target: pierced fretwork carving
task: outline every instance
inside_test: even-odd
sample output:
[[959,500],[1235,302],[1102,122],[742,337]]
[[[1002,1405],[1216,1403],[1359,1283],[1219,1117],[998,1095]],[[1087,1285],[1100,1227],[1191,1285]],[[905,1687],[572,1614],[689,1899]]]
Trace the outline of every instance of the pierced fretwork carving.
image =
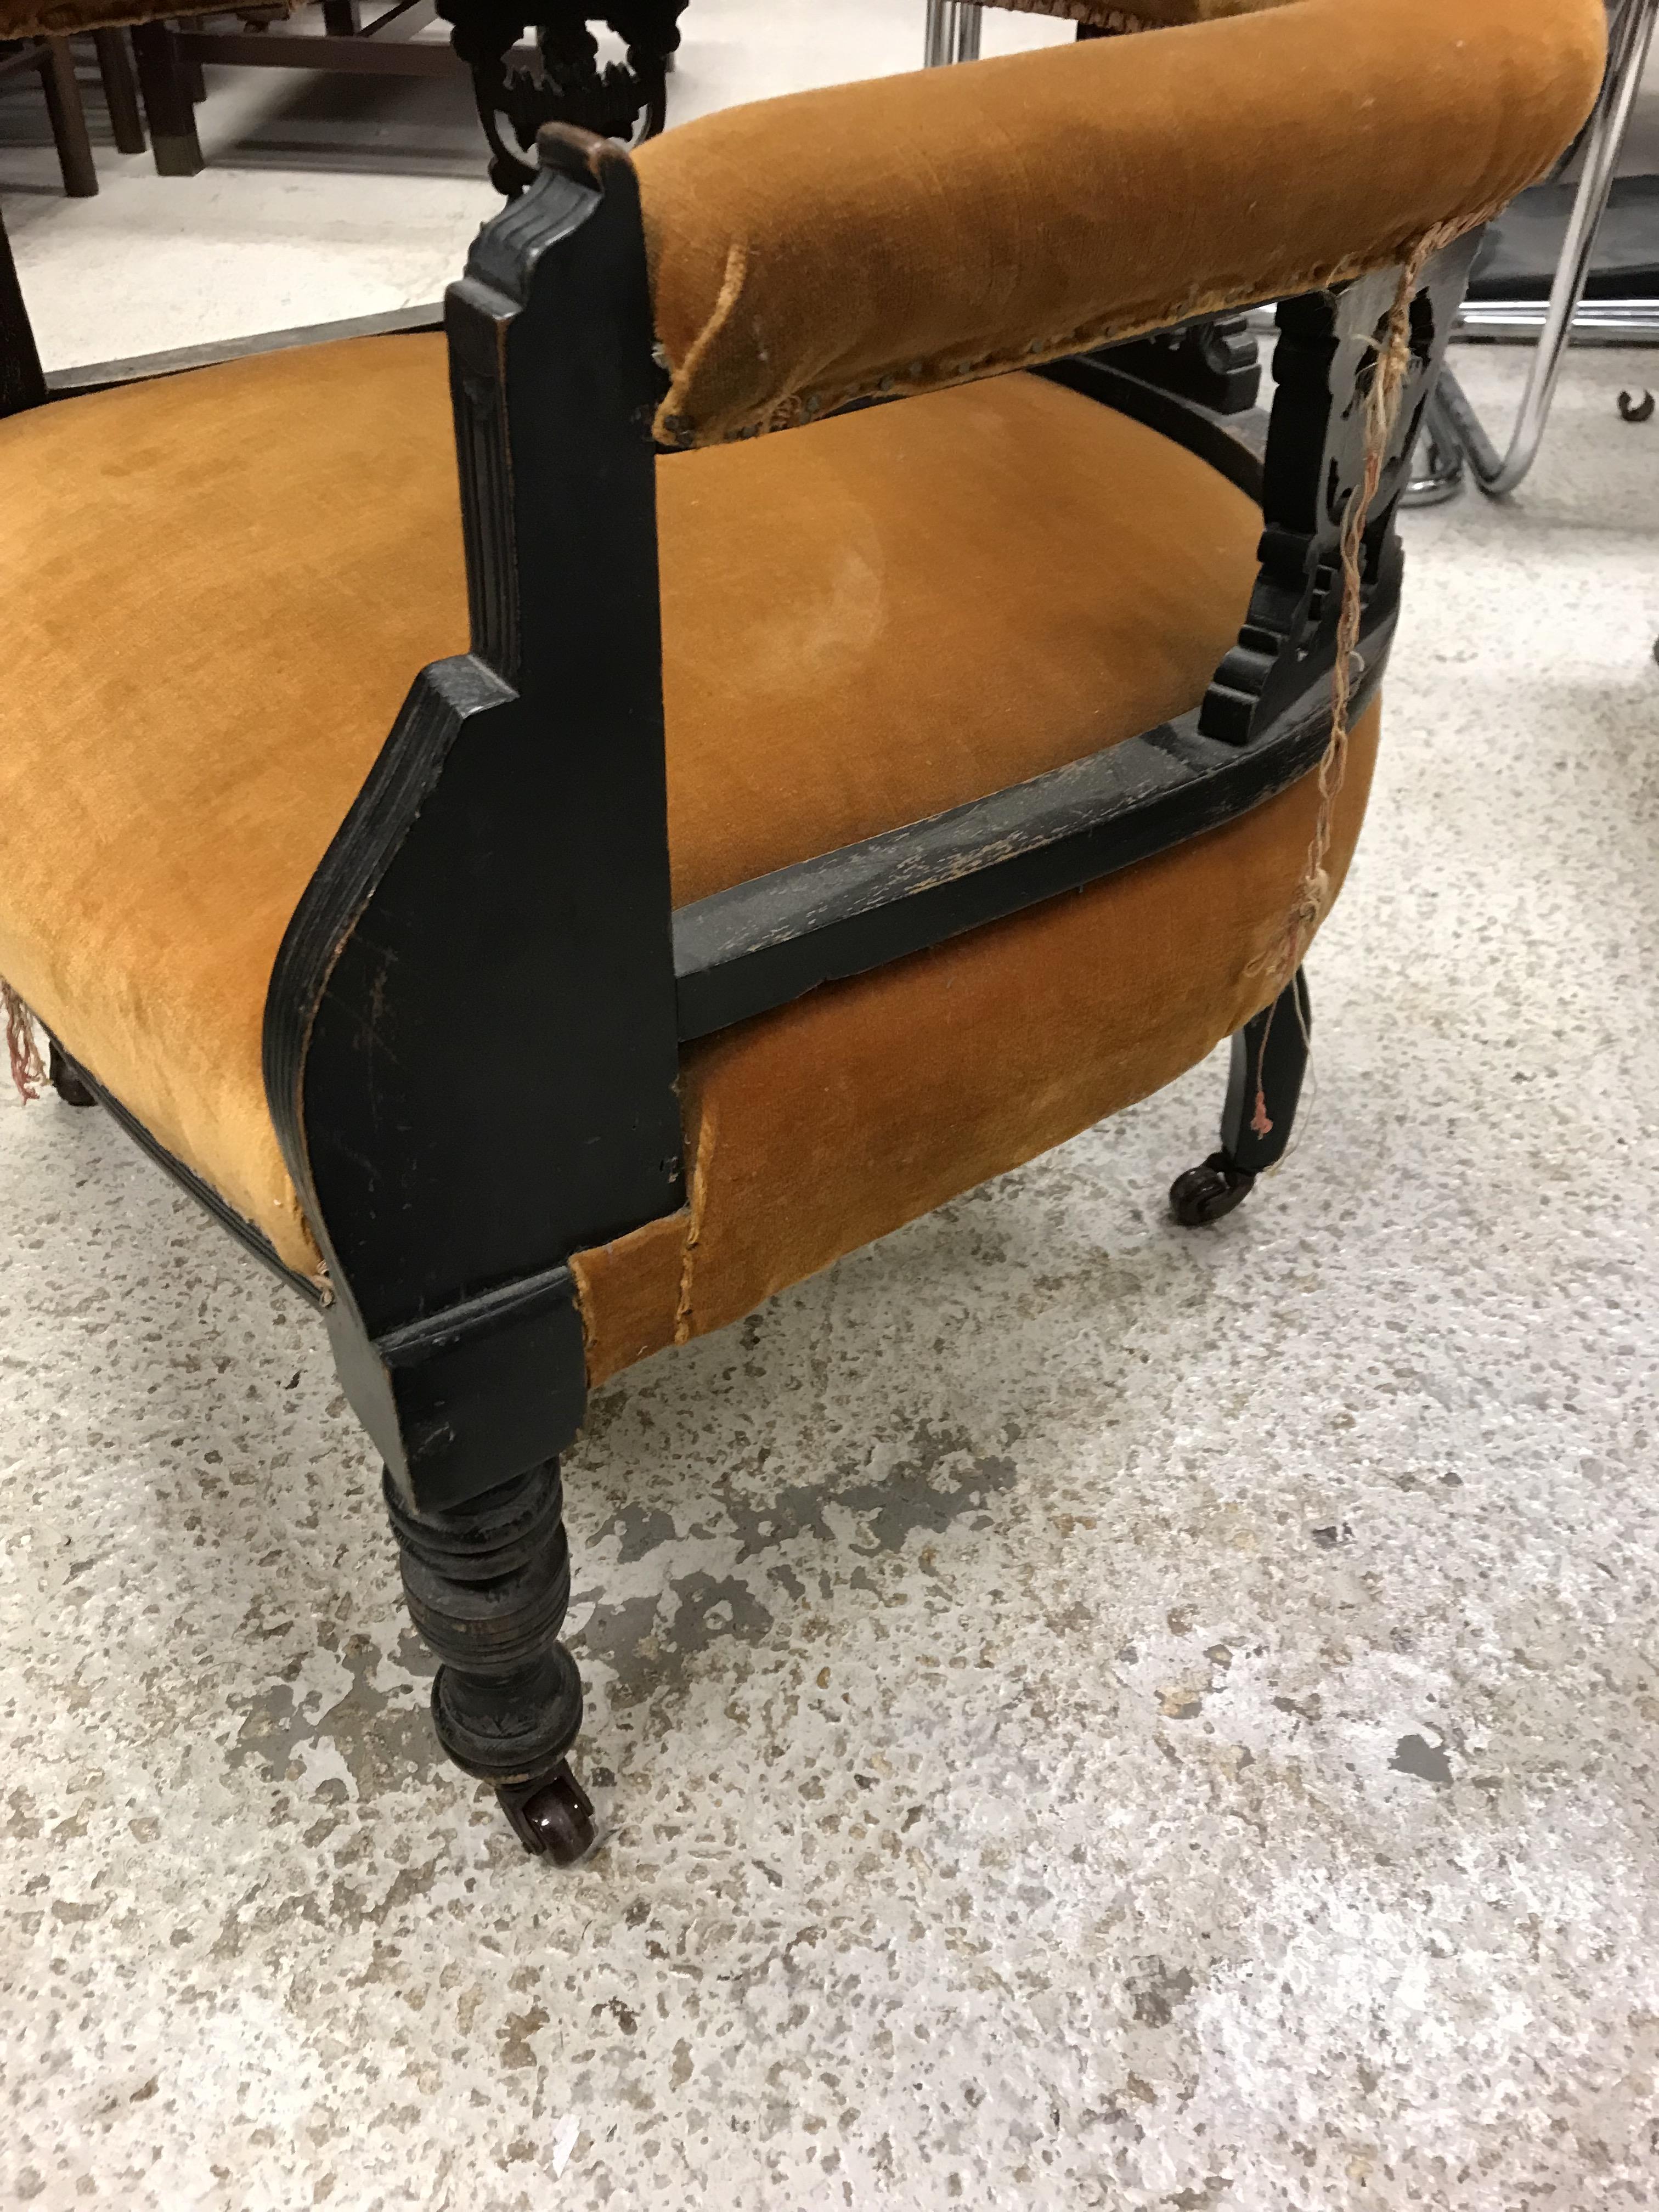
[[[438,13],[452,25],[452,46],[471,71],[480,118],[491,149],[490,179],[505,196],[515,197],[534,179],[536,167],[509,149],[501,132],[503,118],[521,149],[529,149],[544,124],[561,121],[622,140],[654,136],[665,125],[668,60],[679,44],[678,20],[688,0],[611,0],[605,8],[587,8],[579,0],[531,0],[541,17],[535,28],[540,68],[533,72],[511,64],[508,57],[526,25],[526,0],[437,0]],[[598,42],[587,27],[591,20],[604,21],[623,41],[626,60],[599,66]]]
[[[1401,272],[1389,268],[1335,289],[1281,301],[1273,372],[1277,390],[1267,452],[1259,574],[1238,641],[1223,660],[1204,702],[1200,726],[1205,735],[1243,744],[1305,690],[1315,659],[1334,648],[1340,536],[1345,511],[1363,482],[1365,452],[1365,403],[1382,332],[1395,297]],[[1409,368],[1364,543],[1364,586],[1369,597],[1384,578],[1394,581],[1401,558],[1394,522],[1408,455],[1443,354],[1478,240],[1472,234],[1431,261],[1411,305]]]

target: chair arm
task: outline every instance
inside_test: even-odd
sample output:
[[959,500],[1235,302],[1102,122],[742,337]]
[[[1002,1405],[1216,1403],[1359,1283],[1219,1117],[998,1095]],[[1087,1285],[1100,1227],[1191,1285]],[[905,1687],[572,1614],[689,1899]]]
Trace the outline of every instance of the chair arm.
[[875,392],[919,391],[1068,354],[1206,313],[1316,289],[1395,261],[1437,226],[1481,222],[1547,169],[1589,109],[1606,47],[1602,0],[1285,0],[1241,15],[796,94],[706,116],[639,149],[637,161],[658,337],[672,376],[656,426],[665,443],[700,444],[785,425]]

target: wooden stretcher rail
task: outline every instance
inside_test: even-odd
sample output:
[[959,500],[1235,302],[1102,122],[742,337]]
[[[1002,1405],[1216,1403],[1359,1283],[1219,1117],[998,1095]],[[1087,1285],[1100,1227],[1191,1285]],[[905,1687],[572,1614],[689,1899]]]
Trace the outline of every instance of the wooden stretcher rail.
[[[1119,871],[1223,824],[1285,789],[1317,765],[1330,735],[1329,658],[1308,692],[1243,747],[1200,734],[1197,710],[1079,761],[927,819],[753,879],[679,908],[673,925],[679,1036],[685,1042],[784,1004],[826,981],[848,977]],[[1377,611],[1361,641],[1365,672],[1355,692],[1353,714],[1363,713],[1380,684],[1395,617],[1394,606]]]

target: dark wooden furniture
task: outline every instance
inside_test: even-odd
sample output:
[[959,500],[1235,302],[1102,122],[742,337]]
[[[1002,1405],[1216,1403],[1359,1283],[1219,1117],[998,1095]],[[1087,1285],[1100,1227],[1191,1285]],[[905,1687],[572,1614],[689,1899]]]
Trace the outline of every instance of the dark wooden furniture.
[[71,197],[95,196],[98,182],[84,109],[76,78],[73,58],[67,38],[55,36],[20,40],[9,51],[0,46],[0,82],[31,70],[39,75],[44,91],[65,193]]
[[[96,172],[69,36],[26,34],[14,39],[10,18],[21,23],[33,20],[11,6],[0,5],[0,79],[34,66],[41,74],[66,193],[75,197],[94,197],[98,190]],[[89,29],[115,145],[122,154],[143,153],[146,145],[133,58],[124,28],[106,25]]]
[[134,61],[126,31],[118,25],[96,27],[92,34],[116,149],[125,155],[142,154],[147,148]]
[[[534,172],[502,136],[509,129],[520,149],[532,146],[541,124],[559,119],[624,140],[659,131],[665,118],[666,80],[686,0],[612,0],[611,6],[589,8],[578,0],[536,0],[535,43],[519,44],[531,17],[507,0],[390,0],[363,20],[357,0],[322,0],[322,38],[270,28],[174,27],[159,19],[137,27],[133,34],[159,170],[170,174],[194,174],[204,164],[194,119],[194,88],[206,64],[444,80],[461,66],[470,73],[482,125],[489,145],[491,180],[508,197],[525,188]],[[625,61],[599,67],[590,21],[607,23],[624,40]],[[453,27],[448,46],[409,35],[435,13]]]

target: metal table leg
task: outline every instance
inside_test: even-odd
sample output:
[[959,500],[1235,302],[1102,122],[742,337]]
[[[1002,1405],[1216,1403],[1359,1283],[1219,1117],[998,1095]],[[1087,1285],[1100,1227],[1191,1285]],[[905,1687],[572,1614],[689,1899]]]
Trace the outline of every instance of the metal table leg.
[[1413,455],[1413,471],[1406,485],[1401,503],[1409,508],[1419,508],[1442,504],[1459,495],[1465,483],[1465,462],[1460,435],[1447,418],[1442,391],[1444,381],[1444,370],[1425,408],[1424,422]]
[[1481,490],[1497,498],[1512,491],[1522,482],[1536,457],[1584,288],[1589,279],[1596,234],[1604,214],[1659,13],[1659,0],[1626,0],[1612,27],[1607,76],[1585,140],[1583,167],[1518,416],[1506,452],[1500,457],[1449,368],[1442,370],[1436,398],[1441,428],[1455,436]]
[[981,9],[968,0],[928,0],[927,20],[924,66],[931,68],[977,59],[981,52]]

